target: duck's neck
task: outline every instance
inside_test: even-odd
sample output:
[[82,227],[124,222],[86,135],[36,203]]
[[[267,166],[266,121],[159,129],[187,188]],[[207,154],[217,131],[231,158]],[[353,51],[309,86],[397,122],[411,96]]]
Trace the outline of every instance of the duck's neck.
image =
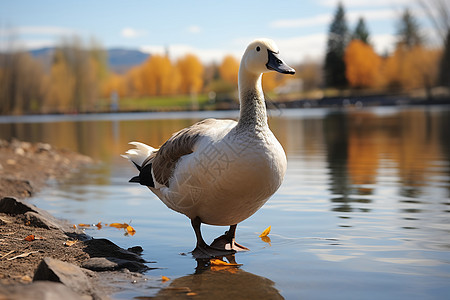
[[262,88],[262,74],[256,75],[247,71],[241,67],[239,71],[239,75],[238,79],[239,83],[240,113],[239,121],[237,127],[242,128],[259,131],[267,127],[267,115],[263,91]]

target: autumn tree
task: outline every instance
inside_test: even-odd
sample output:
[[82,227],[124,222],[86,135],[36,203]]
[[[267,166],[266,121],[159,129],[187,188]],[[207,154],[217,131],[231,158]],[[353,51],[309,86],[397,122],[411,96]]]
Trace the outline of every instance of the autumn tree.
[[379,56],[375,52],[372,47],[361,40],[355,39],[350,42],[345,51],[344,59],[346,66],[346,78],[351,86],[357,88],[372,88],[378,85],[378,79],[381,61]]
[[383,76],[386,80],[386,85],[391,88],[410,89],[425,88],[428,98],[431,98],[431,88],[435,85],[437,80],[440,51],[428,48],[424,45],[424,41],[420,31],[419,23],[407,8],[399,19],[397,35],[397,45],[393,54],[387,58],[383,71]]
[[0,55],[0,114],[9,114],[13,113],[17,114],[35,112],[41,105],[45,98],[44,82],[44,73],[42,65],[31,57],[28,53],[16,50],[12,52]]
[[75,85],[75,78],[72,73],[68,64],[63,54],[61,49],[57,49],[54,54],[50,74],[49,94],[46,102],[45,109],[47,112],[64,111],[69,111],[72,107],[72,102],[74,93]]
[[418,0],[420,5],[423,9],[428,17],[435,30],[436,34],[440,39],[443,50],[440,60],[439,67],[439,73],[438,84],[449,87],[450,89],[450,2],[447,0]]
[[51,100],[47,103],[66,111],[74,111],[79,112],[91,110],[95,109],[95,104],[100,94],[99,88],[102,81],[106,78],[107,70],[106,53],[96,41],[91,41],[91,45],[85,46],[80,37],[74,36],[62,39],[61,44],[55,50],[50,78]]
[[186,55],[177,61],[177,68],[180,73],[180,84],[179,91],[184,94],[192,94],[190,95],[198,94],[202,90],[203,84],[203,66],[199,59],[195,55],[191,54]]
[[349,36],[348,32],[348,28],[345,16],[345,12],[342,3],[339,3],[333,20],[329,28],[327,46],[324,66],[325,80],[326,86],[329,87],[344,88],[347,84],[345,72],[344,52],[347,45]]
[[223,58],[221,65],[219,67],[219,72],[222,79],[230,83],[235,84],[237,85],[238,81],[239,61],[231,55],[228,55]]
[[140,71],[141,82],[139,88],[142,89],[141,94],[152,96],[168,95],[176,92],[180,82],[179,74],[167,55],[152,55],[143,65]]

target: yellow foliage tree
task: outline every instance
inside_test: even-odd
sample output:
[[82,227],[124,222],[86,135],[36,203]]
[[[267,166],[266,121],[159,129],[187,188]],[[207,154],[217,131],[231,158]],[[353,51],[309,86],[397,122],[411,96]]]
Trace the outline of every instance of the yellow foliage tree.
[[127,91],[125,82],[124,77],[114,73],[110,73],[106,80],[102,83],[102,87],[101,88],[102,92],[102,96],[105,98],[109,98],[113,92],[115,92],[122,98],[126,96],[127,95]]
[[156,55],[152,55],[143,65],[141,70],[142,86],[141,86],[143,94],[152,96],[155,95],[165,95],[175,93],[178,87],[179,83],[179,77],[176,73],[177,71],[171,62],[168,56]]
[[379,85],[379,79],[381,59],[375,52],[371,46],[358,39],[355,39],[350,42],[345,51],[344,59],[346,66],[346,78],[351,86],[357,88],[372,88]]
[[180,87],[180,92],[186,94],[196,94],[200,92],[203,86],[203,73],[204,71],[203,66],[199,59],[194,55],[188,54],[182,58],[178,60],[177,65],[178,70],[180,73],[180,80],[181,78]]
[[434,49],[428,49],[420,45],[409,48],[403,47],[399,45],[391,56],[386,59],[383,68],[383,76],[385,79],[385,85],[391,88],[410,89],[425,88],[429,89],[434,85],[437,79],[441,51]]
[[238,81],[238,79],[239,63],[237,59],[230,55],[228,55],[223,58],[221,65],[219,67],[219,73],[221,77],[223,80],[233,84],[237,85]]
[[54,61],[51,68],[50,77],[50,89],[48,99],[46,102],[46,106],[47,110],[52,111],[66,111],[73,108],[72,100],[74,92],[75,84],[75,78],[68,65],[65,60],[61,51],[57,51],[55,54]]

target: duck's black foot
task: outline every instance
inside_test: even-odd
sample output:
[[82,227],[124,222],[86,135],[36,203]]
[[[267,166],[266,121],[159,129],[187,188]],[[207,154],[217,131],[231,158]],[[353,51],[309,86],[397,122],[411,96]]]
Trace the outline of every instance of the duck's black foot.
[[195,249],[192,251],[192,255],[197,259],[206,259],[225,256],[234,254],[237,252],[234,250],[229,250],[212,247],[206,244],[202,245],[197,245]]
[[235,241],[234,237],[230,237],[229,233],[227,232],[224,234],[217,238],[211,243],[211,247],[221,249],[239,251],[249,251],[250,249],[244,246],[239,244]]

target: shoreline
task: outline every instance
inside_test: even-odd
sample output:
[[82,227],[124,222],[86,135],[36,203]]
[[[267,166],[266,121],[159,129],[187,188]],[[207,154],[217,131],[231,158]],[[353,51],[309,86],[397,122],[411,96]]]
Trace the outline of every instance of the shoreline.
[[15,140],[11,141],[0,140],[0,299],[51,299],[47,297],[66,299],[109,299],[109,295],[121,290],[120,286],[111,285],[108,281],[132,282],[146,279],[142,272],[151,269],[139,255],[143,248],[137,247],[126,250],[105,239],[94,239],[88,236],[81,230],[66,221],[55,218],[47,212],[31,204],[27,203],[26,199],[34,195],[47,185],[48,180],[64,181],[82,168],[96,163],[89,157],[69,151],[55,148],[48,144],[40,143],[34,144]]

